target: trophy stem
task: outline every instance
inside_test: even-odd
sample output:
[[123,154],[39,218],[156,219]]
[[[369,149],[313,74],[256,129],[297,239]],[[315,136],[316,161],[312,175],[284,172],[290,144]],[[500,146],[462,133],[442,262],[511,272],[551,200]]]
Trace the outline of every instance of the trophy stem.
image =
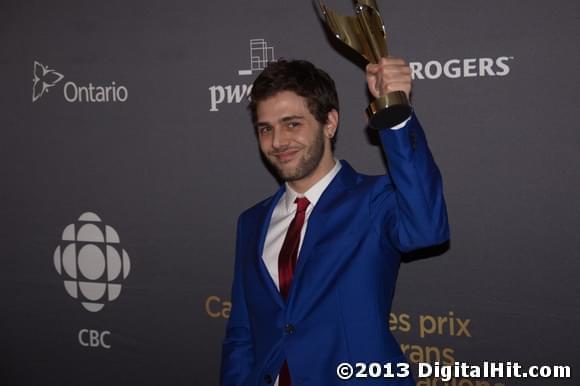
[[382,96],[374,100],[367,108],[367,113],[369,117],[369,124],[371,128],[375,129],[390,128],[402,123],[410,117],[412,113],[412,108],[406,94],[401,91],[395,91]]

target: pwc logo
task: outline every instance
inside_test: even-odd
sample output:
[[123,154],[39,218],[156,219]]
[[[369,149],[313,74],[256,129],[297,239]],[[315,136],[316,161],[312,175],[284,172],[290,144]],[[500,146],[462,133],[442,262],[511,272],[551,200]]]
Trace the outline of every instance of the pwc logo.
[[[128,88],[122,85],[118,85],[114,80],[107,85],[94,85],[91,81],[87,84],[79,84],[73,81],[66,81],[63,86],[63,96],[66,102],[73,103],[107,103],[126,102],[128,99]],[[64,79],[63,74],[43,64],[38,61],[34,61],[33,70],[32,103],[36,102]]]
[[[218,105],[224,104],[237,104],[246,101],[251,92],[252,84],[231,84],[229,85],[213,85],[209,87],[210,99],[210,112],[215,112],[219,111]],[[263,70],[267,66],[269,62],[275,61],[274,47],[269,45],[264,39],[251,39],[249,43],[249,68],[238,70],[238,76],[245,76],[252,75],[254,72]]]

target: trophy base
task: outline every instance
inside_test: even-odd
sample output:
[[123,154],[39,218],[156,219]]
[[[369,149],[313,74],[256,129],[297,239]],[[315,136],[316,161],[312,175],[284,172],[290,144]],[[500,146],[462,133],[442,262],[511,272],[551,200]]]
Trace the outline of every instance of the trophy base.
[[367,113],[369,116],[369,126],[374,129],[391,128],[403,122],[409,118],[412,112],[412,108],[405,93],[401,91],[395,91],[387,94],[373,101],[367,108]]

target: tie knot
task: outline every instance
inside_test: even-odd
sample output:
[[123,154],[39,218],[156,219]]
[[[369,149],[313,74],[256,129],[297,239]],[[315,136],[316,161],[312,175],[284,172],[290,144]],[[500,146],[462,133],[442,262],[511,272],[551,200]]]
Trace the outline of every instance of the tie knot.
[[305,212],[307,208],[310,203],[308,199],[306,197],[302,197],[300,198],[296,198],[295,202],[297,205],[297,212]]

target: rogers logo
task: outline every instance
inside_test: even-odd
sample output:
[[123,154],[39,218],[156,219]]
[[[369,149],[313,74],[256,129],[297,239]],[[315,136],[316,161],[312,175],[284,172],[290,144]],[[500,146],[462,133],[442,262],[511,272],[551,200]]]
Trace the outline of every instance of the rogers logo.
[[431,60],[425,63],[419,62],[410,62],[409,65],[411,67],[413,79],[438,79],[442,77],[451,79],[475,77],[496,76],[507,76],[510,72],[510,62],[515,58],[512,56],[502,56],[495,58],[486,57],[482,58],[465,58],[461,59],[455,58],[443,62],[436,60]]

